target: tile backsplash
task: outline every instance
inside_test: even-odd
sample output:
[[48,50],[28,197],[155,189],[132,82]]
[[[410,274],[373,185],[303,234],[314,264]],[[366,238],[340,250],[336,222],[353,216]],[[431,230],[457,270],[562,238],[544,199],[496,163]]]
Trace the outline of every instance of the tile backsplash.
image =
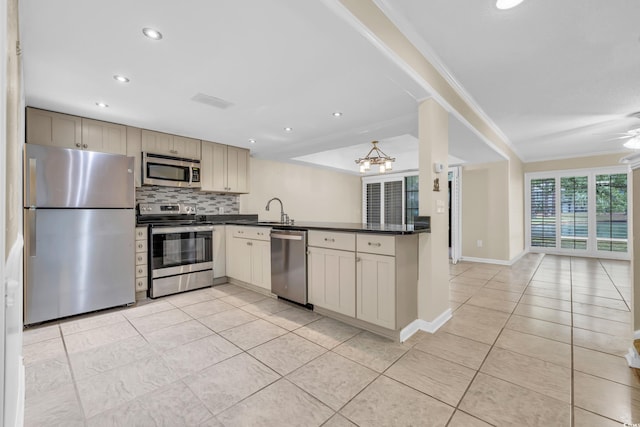
[[157,186],[143,186],[136,189],[136,204],[141,203],[162,203],[166,202],[181,203],[197,203],[197,213],[210,215],[221,214],[219,208],[223,208],[223,214],[239,214],[239,195],[223,195],[199,191],[195,189]]

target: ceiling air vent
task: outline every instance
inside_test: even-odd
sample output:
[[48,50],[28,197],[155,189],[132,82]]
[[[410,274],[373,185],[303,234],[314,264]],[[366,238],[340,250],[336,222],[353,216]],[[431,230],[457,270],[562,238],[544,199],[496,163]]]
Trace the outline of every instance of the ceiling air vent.
[[201,93],[197,93],[196,95],[191,98],[191,100],[205,104],[216,108],[225,109],[233,105],[232,103],[223,99]]

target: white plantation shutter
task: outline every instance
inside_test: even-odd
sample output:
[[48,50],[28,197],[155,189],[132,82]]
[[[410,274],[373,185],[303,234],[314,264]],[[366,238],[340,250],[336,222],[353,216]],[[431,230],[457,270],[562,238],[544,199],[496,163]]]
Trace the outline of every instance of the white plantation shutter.
[[378,183],[370,183],[366,184],[365,206],[366,214],[366,223],[381,224],[381,183],[377,182]]
[[397,224],[402,225],[403,221],[403,211],[402,207],[403,195],[403,182],[401,181],[384,182],[384,223],[389,224]]

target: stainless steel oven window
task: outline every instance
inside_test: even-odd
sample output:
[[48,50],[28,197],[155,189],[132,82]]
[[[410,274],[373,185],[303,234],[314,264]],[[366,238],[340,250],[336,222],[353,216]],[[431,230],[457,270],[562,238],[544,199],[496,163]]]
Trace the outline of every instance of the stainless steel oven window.
[[179,266],[211,262],[213,261],[212,244],[213,231],[209,230],[202,231],[176,231],[168,233],[157,233],[152,235],[152,268],[155,270]]

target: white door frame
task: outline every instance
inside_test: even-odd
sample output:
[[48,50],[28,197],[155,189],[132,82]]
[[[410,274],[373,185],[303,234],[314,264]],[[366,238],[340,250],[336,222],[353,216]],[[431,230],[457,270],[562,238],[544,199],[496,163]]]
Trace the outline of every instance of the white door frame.
[[461,206],[462,200],[461,196],[462,184],[461,179],[462,181],[461,167],[459,166],[449,167],[448,171],[452,172],[451,199],[451,222],[450,226],[451,230],[451,263],[456,264],[461,258],[461,250],[462,246],[461,239]]

